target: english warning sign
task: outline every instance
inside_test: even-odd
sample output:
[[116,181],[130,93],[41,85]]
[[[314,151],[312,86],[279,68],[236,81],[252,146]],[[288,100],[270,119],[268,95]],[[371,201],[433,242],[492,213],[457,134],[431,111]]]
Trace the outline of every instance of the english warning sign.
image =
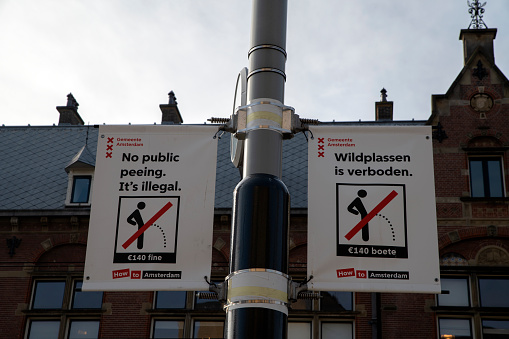
[[212,237],[217,141],[213,138],[218,128],[213,126],[100,126],[96,164],[93,183],[92,205],[83,290],[171,290],[208,289],[203,276],[210,276],[210,263],[212,252]]
[[412,292],[440,293],[436,221],[431,131],[430,126],[317,126],[310,128],[313,138],[309,141],[308,156],[308,274],[314,277],[309,284],[313,290],[349,291]]

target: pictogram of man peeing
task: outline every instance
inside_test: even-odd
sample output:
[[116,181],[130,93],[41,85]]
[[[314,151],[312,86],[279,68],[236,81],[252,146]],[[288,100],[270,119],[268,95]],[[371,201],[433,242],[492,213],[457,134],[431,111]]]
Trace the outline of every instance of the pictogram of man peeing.
[[[357,192],[358,197],[355,198],[350,204],[347,209],[350,213],[357,215],[359,215],[360,213],[361,220],[365,218],[368,214],[362,201],[361,198],[365,198],[367,196],[367,192],[362,189]],[[366,223],[364,227],[363,225],[362,232],[362,239],[365,241],[369,241],[369,223]]]
[[[127,219],[127,222],[132,225],[136,226],[137,224],[139,230],[144,226],[144,222],[140,212],[140,210],[143,210],[146,206],[147,205],[143,202],[139,202],[137,205],[137,209],[131,213]],[[143,233],[138,236],[137,241],[137,248],[142,250],[143,246],[144,235]]]

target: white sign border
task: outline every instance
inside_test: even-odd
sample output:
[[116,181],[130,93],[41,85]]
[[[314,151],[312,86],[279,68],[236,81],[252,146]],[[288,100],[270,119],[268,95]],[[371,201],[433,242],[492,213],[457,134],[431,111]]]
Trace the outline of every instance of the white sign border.
[[[432,142],[430,126],[310,126],[310,131],[314,138],[308,142],[308,275],[314,277],[308,284],[310,290],[321,291],[382,292],[425,293],[440,293],[440,273],[439,269]],[[335,225],[336,198],[333,192],[337,182],[358,183],[364,181],[368,183],[406,184],[409,259],[403,259],[336,256],[335,242],[331,246],[328,239],[336,239],[335,228],[329,225]],[[413,177],[402,178],[398,177],[396,182],[392,178],[362,177],[347,175],[337,175],[337,166],[351,166],[343,164],[339,165],[334,156],[334,152],[344,152],[388,154],[412,154],[412,165],[408,164]],[[357,275],[369,275],[370,271],[388,272],[385,276],[372,274],[381,279],[357,278]],[[391,272],[409,272],[409,279],[391,279]],[[330,142],[339,146],[319,147],[319,138],[325,138],[324,142],[328,145],[328,138],[341,140]],[[366,167],[366,163],[356,165]]]
[[[217,159],[217,139],[213,140],[218,126],[184,125],[137,125],[131,126],[119,125],[100,126],[89,229],[83,286],[84,291],[167,291],[208,290],[208,285],[203,277],[210,276],[211,268],[215,186]],[[182,191],[174,194],[180,195],[179,228],[179,237],[186,238],[187,243],[178,243],[178,257],[176,264],[154,263],[113,263],[113,256],[116,234],[116,226],[119,197],[129,195],[151,195],[146,192],[118,192],[119,166],[130,167],[119,159],[123,152],[159,153],[167,150],[180,155],[178,169],[175,164],[164,172],[174,180],[178,180]],[[180,279],[132,279],[133,272],[146,271],[182,272]],[[141,139],[137,142],[121,142],[124,146],[114,147],[113,155],[108,155],[106,143],[109,137],[124,139]],[[113,278],[113,270],[129,276]],[[133,165],[132,168],[145,168],[146,163],[137,167]],[[117,167],[111,165],[112,156]],[[160,165],[148,163],[148,167]],[[128,147],[137,143],[139,146]],[[159,193],[152,193],[156,198]],[[108,174],[101,175],[102,171]]]

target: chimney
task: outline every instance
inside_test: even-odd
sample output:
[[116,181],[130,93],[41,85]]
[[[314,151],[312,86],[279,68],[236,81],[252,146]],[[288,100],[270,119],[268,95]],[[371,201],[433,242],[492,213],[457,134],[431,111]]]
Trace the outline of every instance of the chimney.
[[376,115],[375,120],[378,121],[392,121],[393,119],[393,102],[391,101],[387,101],[387,91],[384,87],[380,92],[381,92],[381,101],[379,102],[375,102],[375,113]]
[[80,116],[78,112],[78,108],[79,104],[71,93],[67,94],[67,102],[66,106],[57,106],[56,109],[60,114],[59,121],[58,125],[84,125],[84,122]]
[[496,36],[497,29],[462,29],[460,35],[459,39],[463,41],[464,59],[464,65],[466,65],[471,56],[479,49],[486,57],[488,61],[494,64],[494,44],[493,42]]
[[160,104],[160,108],[162,112],[162,120],[161,124],[165,125],[172,124],[182,124],[183,120],[178,108],[176,99],[175,95],[172,90],[169,94],[169,104]]

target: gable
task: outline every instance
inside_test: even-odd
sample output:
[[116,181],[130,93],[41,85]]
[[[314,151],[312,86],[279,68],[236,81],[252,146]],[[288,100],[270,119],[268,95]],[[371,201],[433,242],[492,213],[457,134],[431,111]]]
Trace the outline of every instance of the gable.
[[[432,112],[429,121],[435,124],[439,121],[438,116],[449,116],[454,109],[463,106],[465,111],[471,110],[482,113],[487,113],[492,107],[503,104],[509,99],[509,80],[500,70],[484,53],[482,48],[478,47],[468,60],[463,68],[444,95],[432,95]],[[477,100],[478,94],[482,94],[492,101],[490,109],[483,109],[481,100]]]

